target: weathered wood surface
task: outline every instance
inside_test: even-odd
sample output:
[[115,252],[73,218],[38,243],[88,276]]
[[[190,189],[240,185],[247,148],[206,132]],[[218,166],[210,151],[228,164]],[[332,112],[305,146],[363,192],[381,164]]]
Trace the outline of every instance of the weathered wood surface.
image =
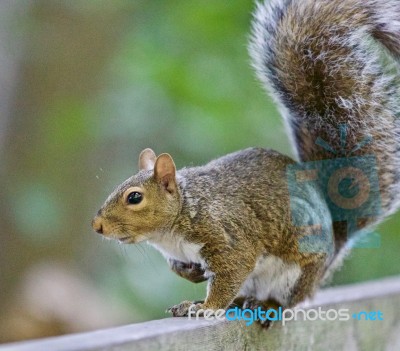
[[0,346],[0,351],[71,351],[92,350],[96,351],[165,350],[291,350],[299,351],[306,350],[328,351],[333,350],[400,351],[400,276],[381,280],[348,286],[327,289],[319,292],[313,301],[303,304],[302,308],[317,308],[321,306],[324,310],[346,308],[352,313],[363,311],[382,311],[383,321],[359,320],[351,319],[347,321],[289,321],[284,327],[279,321],[268,331],[260,329],[257,325],[247,326],[242,322],[191,320],[184,318],[170,318],[91,332],[10,344]]

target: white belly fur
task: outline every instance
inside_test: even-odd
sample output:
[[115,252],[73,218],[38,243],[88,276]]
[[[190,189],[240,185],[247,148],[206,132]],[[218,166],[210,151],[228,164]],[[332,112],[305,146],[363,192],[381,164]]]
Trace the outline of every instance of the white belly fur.
[[[264,255],[259,258],[253,271],[242,285],[240,292],[237,296],[252,297],[262,301],[272,298],[278,302],[284,304],[288,303],[288,298],[293,288],[301,274],[301,268],[296,263],[286,263],[277,256],[269,255]],[[178,235],[168,234],[148,242],[162,253],[166,259],[172,258],[184,262],[188,263],[192,262],[204,265],[204,261],[199,254],[202,245],[187,242],[184,238]]]
[[252,297],[260,301],[264,301],[270,298],[275,299],[278,303],[287,304],[289,296],[293,288],[301,274],[301,270],[300,266],[294,263],[286,263],[278,257],[271,255],[266,255],[259,258],[253,271],[246,280],[242,286],[240,291],[239,296]]
[[204,262],[199,253],[199,252],[202,247],[202,245],[187,242],[182,236],[172,234],[166,234],[160,237],[155,240],[149,240],[148,243],[153,246],[159,251],[161,252],[166,259],[172,258],[186,263],[199,263],[203,264]]

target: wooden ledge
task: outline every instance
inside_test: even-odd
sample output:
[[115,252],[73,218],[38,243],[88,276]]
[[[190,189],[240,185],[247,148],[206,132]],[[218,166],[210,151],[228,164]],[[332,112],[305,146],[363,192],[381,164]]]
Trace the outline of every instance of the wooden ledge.
[[236,322],[223,321],[189,320],[185,318],[171,318],[83,333],[0,345],[0,351],[61,351],[156,350],[321,350],[374,350],[400,350],[400,276],[381,280],[331,288],[320,291],[313,300],[303,303],[300,308],[308,309],[321,307],[325,310],[347,308],[351,314],[363,311],[382,311],[383,320],[361,320],[351,319],[347,321],[291,321],[284,325],[278,321],[270,330],[265,331],[257,325],[246,326],[244,321]]

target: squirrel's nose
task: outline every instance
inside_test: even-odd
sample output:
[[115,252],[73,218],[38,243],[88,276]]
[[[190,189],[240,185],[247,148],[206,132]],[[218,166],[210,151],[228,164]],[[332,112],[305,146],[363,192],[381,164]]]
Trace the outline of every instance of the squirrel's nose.
[[92,220],[92,227],[94,230],[95,231],[100,234],[103,234],[103,228],[102,221],[101,217],[97,216]]

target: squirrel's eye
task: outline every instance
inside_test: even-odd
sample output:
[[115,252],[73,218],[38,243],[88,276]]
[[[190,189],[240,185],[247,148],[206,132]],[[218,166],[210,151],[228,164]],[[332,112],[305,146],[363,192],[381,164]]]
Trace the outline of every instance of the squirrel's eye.
[[142,201],[143,197],[141,193],[139,192],[132,192],[128,195],[127,200],[127,202],[130,204],[138,204]]

